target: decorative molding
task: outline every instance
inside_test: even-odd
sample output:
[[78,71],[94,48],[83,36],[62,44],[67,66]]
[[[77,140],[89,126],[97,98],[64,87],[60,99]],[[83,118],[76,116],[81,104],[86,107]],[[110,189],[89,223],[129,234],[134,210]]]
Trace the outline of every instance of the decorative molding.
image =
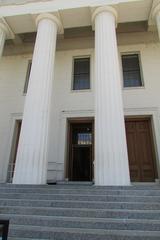
[[77,117],[85,117],[83,116],[87,117],[91,117],[94,116],[94,110],[90,109],[88,110],[69,110],[65,111],[65,110],[60,112],[60,119],[69,118],[74,117],[72,118]]
[[136,113],[141,113],[141,115],[149,115],[153,113],[159,114],[157,113],[159,112],[157,107],[145,107],[143,108],[124,108],[124,114],[125,112],[124,116],[125,115],[128,113],[133,113],[131,114]]

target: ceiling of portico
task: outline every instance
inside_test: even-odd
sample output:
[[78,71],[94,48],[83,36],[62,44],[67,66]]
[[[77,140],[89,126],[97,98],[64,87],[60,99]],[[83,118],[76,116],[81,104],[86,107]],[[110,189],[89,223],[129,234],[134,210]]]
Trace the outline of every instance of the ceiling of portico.
[[[118,23],[126,23],[137,22],[148,21],[148,20],[152,5],[152,0],[128,0],[128,2],[120,0],[115,0],[117,1],[111,0],[101,0],[103,3],[103,6],[106,1],[106,3],[111,2],[111,3],[118,2],[119,4],[114,5],[118,12]],[[0,16],[4,17],[4,18],[12,30],[16,34],[20,34],[32,32],[36,31],[35,19],[36,11],[31,11],[27,13],[27,11],[22,14],[23,11],[20,11],[19,14],[15,12],[15,8],[11,10],[13,10],[13,15],[8,10],[6,5],[3,12],[3,6],[0,5]],[[62,9],[62,7],[58,10],[64,29],[76,28],[90,26],[92,25],[91,20],[91,10],[90,6],[80,7],[74,7],[66,8]],[[101,2],[99,0],[91,2]],[[61,2],[64,0],[58,0]],[[85,0],[89,2],[91,0]],[[37,13],[39,10],[37,7]],[[25,2],[27,0],[22,0]],[[50,0],[49,2],[54,2]],[[75,0],[78,2],[80,0]],[[0,4],[3,1],[1,0]]]

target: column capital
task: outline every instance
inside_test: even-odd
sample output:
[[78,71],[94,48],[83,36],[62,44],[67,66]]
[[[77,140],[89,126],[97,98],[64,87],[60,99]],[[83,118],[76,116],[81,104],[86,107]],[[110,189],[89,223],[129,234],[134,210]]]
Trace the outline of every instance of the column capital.
[[14,39],[14,34],[7,23],[4,18],[0,18],[0,28],[3,32],[4,30],[5,35],[6,33],[6,38],[9,39]]
[[99,7],[98,7],[92,11],[92,24],[94,29],[94,27],[95,19],[98,14],[99,16],[99,14],[104,12],[108,12],[113,13],[111,14],[115,17],[115,21],[117,25],[118,15],[118,14],[116,10],[114,10],[116,9],[110,6],[101,6]]
[[152,21],[155,21],[157,17],[160,13],[160,0],[154,0],[153,3],[150,16]]
[[60,17],[58,13],[54,14],[48,13],[43,13],[41,14],[40,14],[37,16],[35,22],[36,20],[36,24],[37,26],[39,22],[44,19],[48,19],[54,21],[52,22],[56,23],[58,31],[59,34],[63,34],[64,31],[62,23],[60,19]]

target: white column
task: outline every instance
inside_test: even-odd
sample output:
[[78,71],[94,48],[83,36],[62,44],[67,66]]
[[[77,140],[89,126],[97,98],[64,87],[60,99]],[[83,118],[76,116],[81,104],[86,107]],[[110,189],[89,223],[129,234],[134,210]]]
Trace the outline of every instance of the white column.
[[120,82],[120,75],[117,45],[115,27],[116,29],[116,23],[117,13],[112,7],[100,7],[95,10],[92,16],[95,24],[95,99],[95,185],[129,185],[130,183],[128,160],[126,141],[123,109],[121,85]]
[[60,25],[60,23],[56,17],[50,14],[43,14],[38,16],[37,21],[38,28],[33,57],[31,72],[29,81],[28,92],[27,92],[24,110],[22,126],[20,137],[15,170],[13,181],[13,183],[18,184],[46,184],[47,164],[48,163],[47,156],[47,149],[48,139],[49,123],[51,103],[52,86],[54,73],[54,68],[56,45],[57,32]]
[[5,24],[0,23],[0,58],[2,56],[3,52],[4,45],[6,37],[6,31],[7,31],[4,25]]

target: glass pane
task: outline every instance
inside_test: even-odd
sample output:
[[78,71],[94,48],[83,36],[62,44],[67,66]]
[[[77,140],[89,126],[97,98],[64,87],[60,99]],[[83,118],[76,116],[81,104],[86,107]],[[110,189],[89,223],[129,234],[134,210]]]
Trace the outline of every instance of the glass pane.
[[92,134],[90,133],[78,133],[78,145],[91,145],[92,143]]
[[78,59],[75,59],[74,62],[74,74],[89,73],[90,61],[90,59],[88,58],[82,58]]
[[79,75],[75,75],[74,78],[74,84],[73,89],[76,90],[88,89],[90,88],[90,84],[89,75],[87,74],[81,74]]
[[122,56],[122,62],[124,71],[130,70],[139,69],[139,58],[138,54],[133,54],[135,55],[126,55]]
[[140,73],[139,71],[134,71],[136,72],[132,71],[134,72],[124,72],[124,87],[135,87],[142,86],[141,78]]
[[123,55],[122,58],[123,73],[124,87],[135,87],[142,86],[141,75],[140,71],[139,58],[138,54],[132,54],[130,55]]

